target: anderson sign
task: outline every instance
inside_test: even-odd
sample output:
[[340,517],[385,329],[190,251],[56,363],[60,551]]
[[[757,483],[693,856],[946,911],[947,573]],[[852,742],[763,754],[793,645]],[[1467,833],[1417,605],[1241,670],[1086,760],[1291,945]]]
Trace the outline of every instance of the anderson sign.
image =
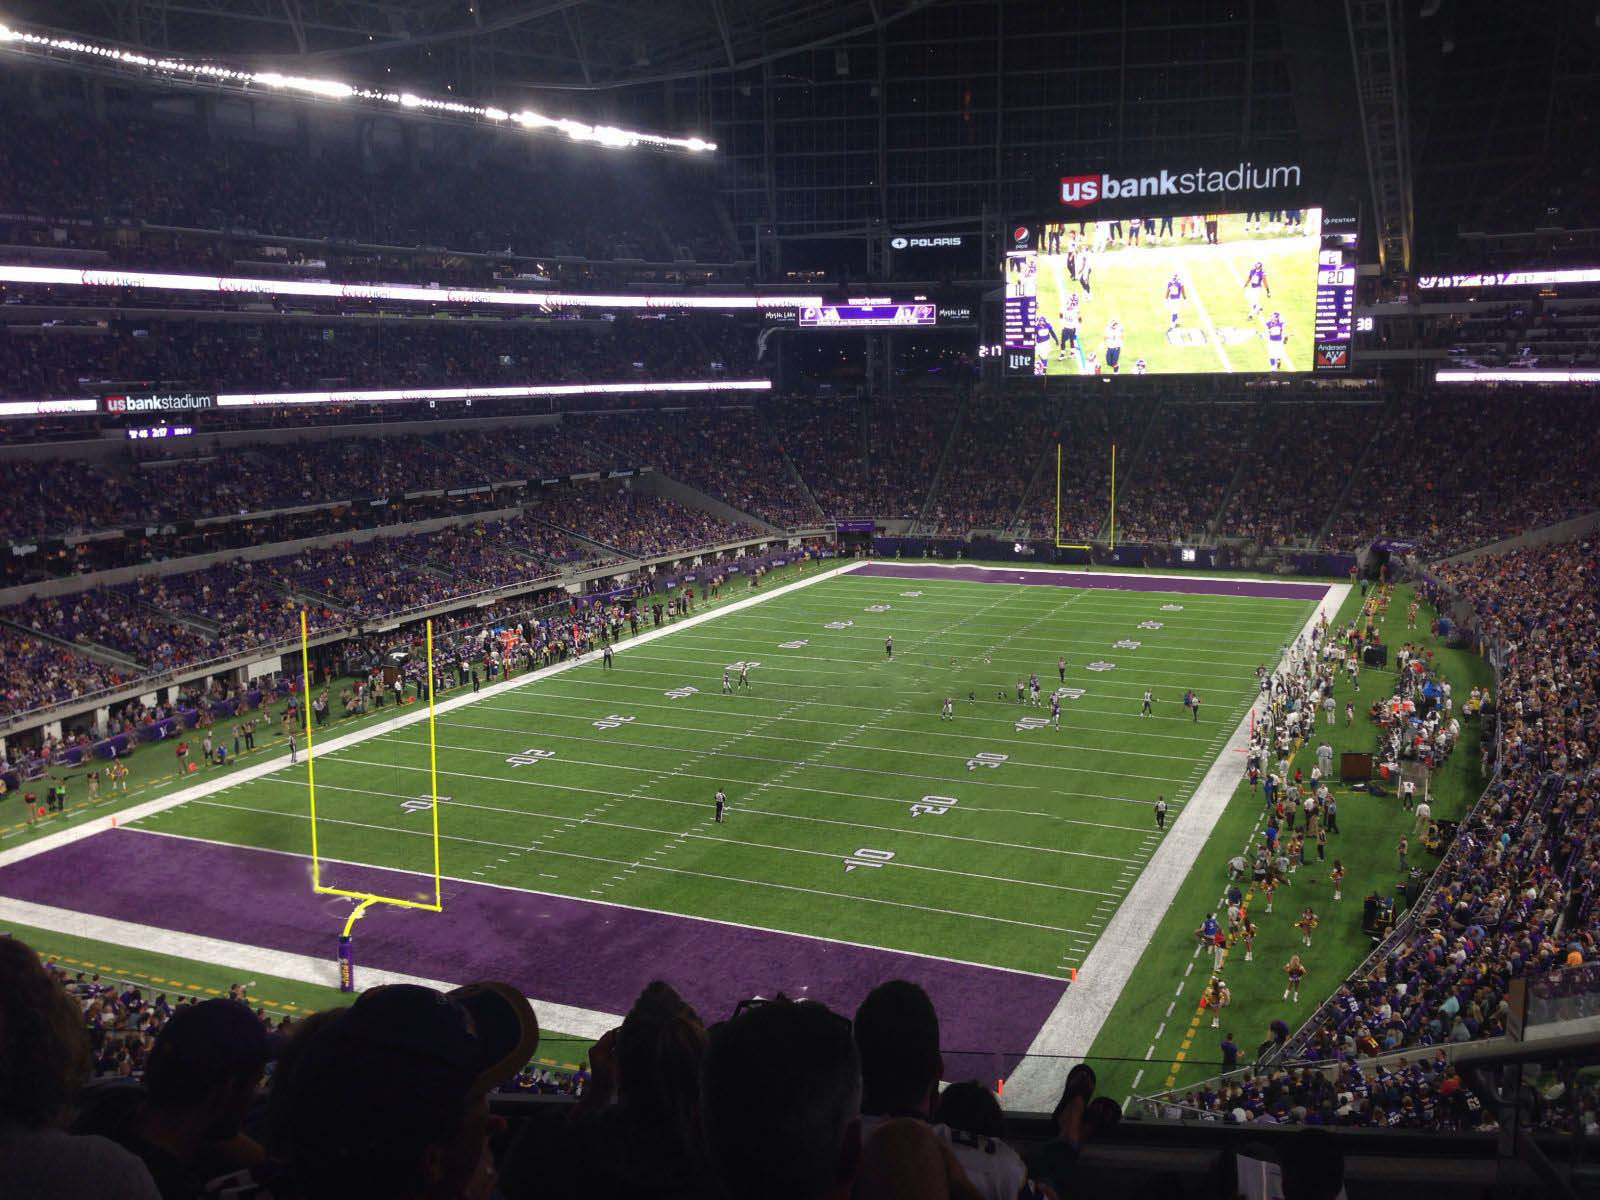
[[1123,177],[1106,174],[1061,176],[1058,195],[1061,203],[1069,207],[1082,208],[1103,200],[1160,197],[1215,195],[1252,191],[1272,191],[1299,188],[1303,172],[1300,165],[1258,166],[1248,161],[1225,169],[1197,168],[1176,173],[1163,169],[1153,174]]

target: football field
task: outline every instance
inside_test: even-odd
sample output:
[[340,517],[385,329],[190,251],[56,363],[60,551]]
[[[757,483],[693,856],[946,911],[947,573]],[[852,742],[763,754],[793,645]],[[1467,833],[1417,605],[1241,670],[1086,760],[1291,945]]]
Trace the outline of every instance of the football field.
[[[1245,233],[1243,214],[1224,214],[1219,223],[1219,245],[1194,241],[1171,244],[1115,245],[1096,255],[1088,293],[1069,276],[1066,255],[1040,255],[1037,282],[1039,312],[1057,327],[1068,297],[1076,293],[1081,311],[1080,350],[1105,364],[1104,337],[1107,322],[1120,319],[1125,333],[1119,371],[1129,375],[1142,357],[1150,373],[1185,372],[1256,372],[1269,370],[1264,321],[1275,311],[1283,316],[1288,334],[1285,370],[1309,371],[1314,324],[1318,238],[1316,209],[1311,211],[1304,234]],[[1262,297],[1262,312],[1252,320],[1244,284],[1255,262],[1262,263],[1271,295]],[[1051,345],[1047,374],[1080,374],[1083,362]],[[1176,272],[1188,297],[1180,302],[1178,327],[1172,329],[1164,289]]]
[[[713,1020],[746,995],[784,990],[851,1008],[872,984],[897,974],[922,980],[940,1005],[950,1045],[1013,1054],[1026,1050],[1257,697],[1255,667],[1272,665],[1322,603],[1323,584],[885,564],[848,567],[621,644],[613,669],[595,659],[539,672],[440,705],[435,725],[444,913],[373,908],[355,929],[358,964],[428,979],[507,978],[564,1014],[611,1019],[650,978],[668,978]],[[307,767],[303,753],[133,811],[118,828],[77,838],[6,868],[5,895],[111,919],[331,962],[349,901],[310,894]],[[431,897],[433,848],[424,711],[316,747],[317,826],[324,884],[397,896]],[[1037,674],[1043,703],[1017,702],[1017,683]],[[1187,689],[1203,697],[1198,719],[1180,703]],[[1050,724],[1049,695],[1061,690],[1061,726]],[[1165,831],[1153,819],[1158,796],[1170,805]],[[713,795],[728,796],[726,821],[714,820]]]

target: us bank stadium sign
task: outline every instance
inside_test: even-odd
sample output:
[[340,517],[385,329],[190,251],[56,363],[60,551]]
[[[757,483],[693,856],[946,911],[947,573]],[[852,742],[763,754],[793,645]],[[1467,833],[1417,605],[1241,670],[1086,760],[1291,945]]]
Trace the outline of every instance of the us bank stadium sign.
[[1107,173],[1064,175],[1059,178],[1058,200],[1061,204],[1073,208],[1084,208],[1103,201],[1156,198],[1174,200],[1184,197],[1202,198],[1212,207],[1218,206],[1230,195],[1252,192],[1283,192],[1300,189],[1302,182],[1302,167],[1297,164],[1262,166],[1246,160],[1230,166],[1217,168],[1199,167],[1175,172],[1164,168],[1126,176]]
[[104,397],[104,412],[111,414],[191,412],[216,407],[217,396],[212,393],[170,391],[108,395]]

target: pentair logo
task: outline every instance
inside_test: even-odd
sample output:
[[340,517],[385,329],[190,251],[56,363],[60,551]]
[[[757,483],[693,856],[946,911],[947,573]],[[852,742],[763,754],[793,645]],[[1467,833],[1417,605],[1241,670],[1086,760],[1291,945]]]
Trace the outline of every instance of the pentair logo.
[[1093,203],[1099,198],[1101,181],[1099,175],[1078,175],[1062,177],[1060,181],[1060,197],[1063,204],[1073,207],[1083,207]]

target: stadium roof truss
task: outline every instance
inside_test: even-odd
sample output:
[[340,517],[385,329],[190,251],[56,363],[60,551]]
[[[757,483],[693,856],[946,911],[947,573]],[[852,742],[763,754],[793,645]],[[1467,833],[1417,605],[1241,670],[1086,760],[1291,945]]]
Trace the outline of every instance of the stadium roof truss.
[[471,97],[518,89],[604,89],[754,66],[797,50],[818,47],[881,27],[933,2],[929,0],[16,0],[6,6],[9,18],[36,29],[104,39],[123,47],[241,62],[309,74],[338,74],[365,81],[404,80]]

